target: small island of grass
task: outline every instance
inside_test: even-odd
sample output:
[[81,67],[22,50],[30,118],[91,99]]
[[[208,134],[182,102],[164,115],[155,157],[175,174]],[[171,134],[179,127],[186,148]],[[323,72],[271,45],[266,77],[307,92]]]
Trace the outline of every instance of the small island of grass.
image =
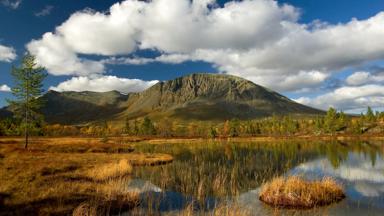
[[273,179],[262,186],[259,196],[260,200],[274,207],[287,208],[298,208],[296,209],[310,208],[327,205],[338,202],[345,198],[345,194],[343,188],[334,180],[332,178],[326,177],[321,180],[309,181],[297,176],[293,176],[285,178],[281,177]]

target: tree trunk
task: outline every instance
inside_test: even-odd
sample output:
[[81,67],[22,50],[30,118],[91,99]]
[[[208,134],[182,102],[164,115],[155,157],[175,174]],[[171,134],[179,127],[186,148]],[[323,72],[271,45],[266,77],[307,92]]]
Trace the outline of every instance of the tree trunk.
[[26,96],[25,113],[25,125],[26,123],[25,128],[25,149],[29,148],[28,147],[29,136],[28,131],[29,127],[28,125],[29,121],[28,116],[29,100],[29,84],[28,82],[29,76],[28,76],[26,88]]
[[28,147],[29,138],[28,129],[28,111],[26,111],[26,119],[25,134],[25,149],[29,148]]

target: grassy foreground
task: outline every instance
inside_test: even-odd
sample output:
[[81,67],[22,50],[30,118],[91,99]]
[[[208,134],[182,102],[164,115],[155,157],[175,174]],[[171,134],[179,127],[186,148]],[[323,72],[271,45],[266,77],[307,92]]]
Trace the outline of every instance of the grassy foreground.
[[85,202],[98,203],[98,208],[127,208],[135,206],[138,197],[134,194],[122,193],[119,187],[129,181],[129,175],[132,171],[132,166],[156,165],[170,162],[174,159],[169,154],[152,154],[135,152],[128,142],[113,140],[108,143],[101,143],[100,139],[82,138],[46,138],[34,139],[28,150],[23,149],[22,139],[16,138],[0,138],[0,215],[49,215],[54,214],[58,215],[69,214],[80,204]]
[[297,176],[292,176],[285,178],[281,177],[273,179],[262,186],[259,196],[260,200],[274,207],[293,208],[310,208],[327,205],[337,202],[345,198],[344,190],[336,181],[328,177],[324,178],[319,181],[309,181]]

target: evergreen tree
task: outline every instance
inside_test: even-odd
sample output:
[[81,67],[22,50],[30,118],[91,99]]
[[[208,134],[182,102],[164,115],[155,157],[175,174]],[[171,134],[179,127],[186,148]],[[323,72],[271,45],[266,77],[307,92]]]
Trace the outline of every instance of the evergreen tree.
[[373,123],[375,120],[375,116],[373,110],[372,111],[371,107],[368,106],[367,111],[365,115],[365,120],[369,123]]
[[42,120],[42,116],[38,114],[38,110],[42,107],[43,103],[40,97],[43,92],[43,81],[47,75],[44,68],[37,65],[35,57],[29,54],[27,54],[23,57],[22,62],[20,67],[12,67],[12,71],[11,73],[14,79],[15,85],[12,89],[12,93],[15,97],[15,100],[10,100],[8,101],[10,105],[14,110],[16,117],[22,119],[21,123],[21,127],[24,128],[25,142],[25,148],[29,148],[28,147],[30,129],[35,129],[41,125]]
[[150,118],[146,117],[145,117],[142,123],[141,128],[141,133],[144,135],[155,135],[156,133],[155,127],[154,126]]
[[324,121],[324,127],[325,131],[329,133],[333,133],[336,132],[336,128],[337,112],[334,108],[330,107],[326,114]]

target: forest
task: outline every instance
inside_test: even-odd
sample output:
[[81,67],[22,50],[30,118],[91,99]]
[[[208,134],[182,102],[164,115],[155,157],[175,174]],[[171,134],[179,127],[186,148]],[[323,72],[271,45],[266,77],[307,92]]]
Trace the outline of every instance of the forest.
[[[172,137],[199,137],[206,138],[229,137],[270,136],[325,135],[329,135],[348,134],[352,135],[371,134],[378,134],[384,131],[384,112],[374,112],[369,106],[366,112],[359,115],[352,116],[331,108],[323,115],[312,117],[282,116],[274,115],[270,117],[251,120],[232,119],[221,122],[197,121],[183,122],[175,120],[165,119],[155,121],[147,117],[135,119],[128,119],[122,124],[116,124],[112,121],[104,121],[76,126],[72,125],[50,124],[44,123],[43,118],[33,122],[30,128],[30,134],[36,136],[95,136],[99,137],[118,136]],[[21,119],[13,118],[7,118],[0,121],[0,136],[16,136],[23,135],[24,129]]]

